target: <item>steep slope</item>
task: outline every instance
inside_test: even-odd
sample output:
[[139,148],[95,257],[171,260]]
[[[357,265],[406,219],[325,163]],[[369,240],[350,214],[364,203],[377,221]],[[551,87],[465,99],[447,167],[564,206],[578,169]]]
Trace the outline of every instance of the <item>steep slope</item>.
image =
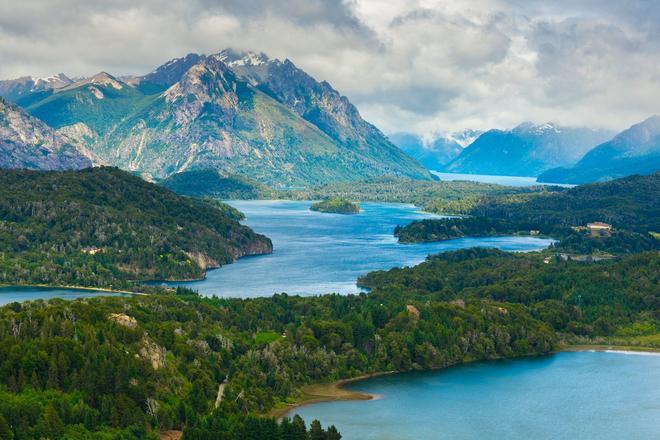
[[100,167],[80,171],[48,172],[17,170],[0,170],[0,244],[6,256],[0,260],[0,283],[76,284],[89,286],[110,284],[126,286],[130,279],[188,279],[202,276],[206,268],[230,263],[241,256],[271,252],[272,245],[269,239],[238,223],[235,210],[219,204],[183,197],[116,168]]
[[383,174],[389,174],[426,179],[430,178],[428,172],[412,159],[395,146],[375,127],[364,120],[354,105],[325,81],[319,82],[288,60],[269,59],[266,55],[249,52],[241,53],[230,50],[225,50],[214,56],[228,65],[240,77],[248,81],[253,85],[278,100],[304,119],[316,126],[341,146],[368,157],[377,158],[384,170]]
[[133,170],[161,177],[190,169],[215,168],[231,174],[242,174],[273,185],[287,185],[347,179],[361,167],[368,173],[375,172],[375,164],[370,171],[368,162],[350,151],[343,151],[317,128],[298,117],[284,106],[236,77],[223,63],[212,58],[208,58],[190,68],[180,80],[154,99],[148,106],[123,119],[95,149],[111,163]]
[[524,123],[511,130],[491,130],[482,134],[455,159],[445,166],[447,172],[521,176],[536,176],[553,167],[570,165],[575,163],[592,147],[610,138],[613,134],[608,131],[583,128],[560,127],[551,123],[536,125],[529,123]]
[[148,105],[153,101],[154,97],[146,96],[126,83],[105,72],[101,72],[93,76],[77,81],[28,106],[27,110],[34,116],[42,120],[50,126],[57,129],[77,127],[77,130],[68,131],[85,133],[86,137],[79,139],[91,144],[98,138],[105,136],[126,116]]
[[19,168],[51,170],[77,169],[89,167],[93,164],[78,148],[73,141],[59,134],[42,122],[28,114],[16,105],[7,102],[0,98],[0,168]]
[[426,168],[432,170],[439,170],[443,169],[445,165],[458,156],[466,146],[473,142],[481,133],[474,130],[464,130],[464,131],[437,136],[430,141],[426,141],[421,137],[415,134],[402,132],[389,135],[389,139],[398,147],[421,164]]
[[649,174],[660,170],[660,116],[655,115],[640,123],[632,126],[615,137],[611,140],[600,145],[590,151],[572,168],[560,168],[549,170],[538,177],[541,182],[569,183],[584,183],[609,180],[633,174]]
[[[83,143],[97,156],[96,162],[114,165],[155,178],[163,178],[175,173],[197,169],[215,169],[224,174],[241,174],[267,184],[279,187],[307,185],[385,175],[429,179],[428,172],[393,145],[374,127],[364,121],[353,106],[326,83],[318,83],[289,62],[268,61],[269,65],[286,66],[296,75],[279,78],[278,88],[271,90],[240,73],[241,64],[234,59],[229,67],[220,56],[189,55],[171,61],[142,77],[125,77],[121,79],[102,73],[57,89],[42,99],[31,100],[27,110],[62,133]],[[303,110],[292,104],[292,96],[302,97],[305,93],[310,104]],[[293,95],[287,93],[288,88],[297,90]]]

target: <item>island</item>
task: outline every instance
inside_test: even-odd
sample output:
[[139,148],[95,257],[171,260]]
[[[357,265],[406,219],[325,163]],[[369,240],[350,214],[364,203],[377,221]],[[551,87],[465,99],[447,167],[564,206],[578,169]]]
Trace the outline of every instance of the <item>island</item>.
[[360,212],[360,208],[358,204],[342,198],[330,198],[314,203],[310,206],[310,210],[326,213],[347,214],[357,214]]

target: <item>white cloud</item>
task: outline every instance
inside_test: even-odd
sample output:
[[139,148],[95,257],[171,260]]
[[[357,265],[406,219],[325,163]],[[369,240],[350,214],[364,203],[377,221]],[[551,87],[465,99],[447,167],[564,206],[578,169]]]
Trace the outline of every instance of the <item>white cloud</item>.
[[274,57],[288,58],[319,80],[327,80],[357,105],[365,117],[387,132],[403,130],[424,133],[471,128],[511,127],[524,120],[547,121],[621,129],[660,110],[660,5],[654,0],[628,1],[583,0],[550,2],[539,0],[207,0],[145,0],[137,3],[131,0],[4,0],[0,5],[0,78],[28,75],[46,76],[59,71],[76,76],[88,75],[104,70],[117,75],[146,73],[167,60],[190,52],[211,53],[227,47],[263,51]]

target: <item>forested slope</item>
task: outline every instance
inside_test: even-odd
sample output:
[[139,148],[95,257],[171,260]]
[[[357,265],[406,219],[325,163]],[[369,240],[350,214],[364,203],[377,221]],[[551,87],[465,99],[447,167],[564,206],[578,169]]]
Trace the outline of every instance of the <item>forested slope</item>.
[[0,283],[28,283],[95,286],[126,285],[125,281],[132,279],[180,279],[201,277],[206,268],[229,263],[241,256],[269,252],[273,249],[270,240],[239,224],[236,211],[224,205],[183,197],[120,170],[108,167],[66,172],[43,172],[19,170],[1,170],[0,176]]

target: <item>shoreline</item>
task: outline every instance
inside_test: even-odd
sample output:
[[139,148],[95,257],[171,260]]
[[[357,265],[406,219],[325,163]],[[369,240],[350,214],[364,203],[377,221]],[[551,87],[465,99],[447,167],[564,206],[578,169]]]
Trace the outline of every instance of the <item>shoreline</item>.
[[[362,375],[352,378],[339,380],[334,382],[307,385],[302,388],[302,398],[286,406],[270,410],[266,415],[276,418],[279,422],[293,411],[304,406],[325,402],[353,400],[358,401],[374,400],[380,397],[379,395],[357,391],[347,391],[344,387],[349,384],[381,376],[403,373],[408,371],[388,371]],[[633,346],[609,344],[576,344],[559,347],[556,351],[548,353],[548,355],[571,352],[598,352],[644,354],[660,354],[660,347],[642,346]],[[463,363],[437,369],[423,371],[435,371],[468,363]]]
[[302,397],[298,400],[283,407],[275,408],[271,409],[267,414],[269,417],[273,417],[280,421],[290,413],[296,409],[307,405],[325,402],[338,401],[355,401],[360,400],[364,401],[378,399],[378,395],[363,392],[346,390],[344,387],[349,384],[360,381],[376,377],[400,373],[399,371],[387,371],[383,372],[371,373],[327,383],[310,384],[303,387],[301,391]]
[[62,289],[77,290],[93,292],[98,292],[120,294],[143,295],[149,295],[148,293],[140,292],[135,292],[124,290],[117,290],[108,288],[100,287],[91,287],[71,285],[59,285],[37,284],[0,284],[0,289],[5,288],[10,288],[14,287],[21,288],[34,288],[57,289]]

